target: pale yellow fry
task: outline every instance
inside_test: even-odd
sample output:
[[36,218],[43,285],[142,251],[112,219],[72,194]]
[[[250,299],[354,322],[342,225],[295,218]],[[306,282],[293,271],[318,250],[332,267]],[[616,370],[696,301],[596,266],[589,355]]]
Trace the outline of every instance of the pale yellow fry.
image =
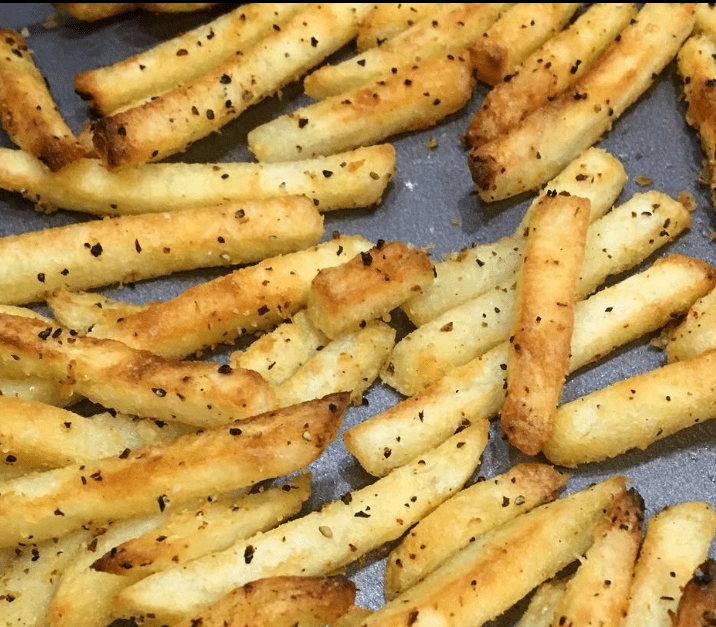
[[110,113],[125,105],[156,95],[203,74],[238,50],[245,50],[270,33],[275,25],[280,26],[301,9],[301,3],[252,3],[243,5],[205,24],[109,66],[100,67],[77,74],[74,78],[75,91],[94,109],[105,114]]
[[[507,342],[498,345],[483,355],[454,370],[421,392],[366,420],[345,432],[344,443],[368,472],[380,476],[448,437],[456,428],[473,420],[494,416],[499,410],[504,398],[505,371],[507,360]],[[654,263],[651,267],[597,293],[576,306],[570,371],[603,357],[616,348],[662,326],[684,311],[716,284],[716,274],[711,266],[699,260],[678,255],[672,255]],[[386,442],[390,442],[391,454],[387,459],[384,454]]]
[[60,208],[102,216],[111,216],[207,207],[236,201],[259,200],[277,196],[306,195],[320,211],[372,206],[379,203],[386,188],[396,172],[395,148],[388,144],[382,144],[335,155],[297,162],[262,164],[244,162],[208,164],[204,163],[172,163],[148,164],[118,172],[108,172],[97,159],[81,159],[53,174],[27,152],[0,148],[0,187],[9,191],[19,192],[40,208],[49,211]]
[[67,328],[82,332],[89,332],[96,324],[114,324],[117,320],[144,310],[150,303],[140,304],[114,300],[95,292],[76,292],[60,289],[46,295],[46,303],[58,323]]
[[566,585],[564,581],[560,579],[550,579],[537,587],[529,603],[518,624],[518,627],[551,627],[553,613],[559,601],[564,594],[566,589]]
[[693,29],[696,3],[646,3],[638,14],[576,84],[564,91],[553,100],[532,113],[512,131],[470,151],[469,163],[477,191],[485,201],[494,201],[511,197],[525,191],[537,189],[563,168],[583,150],[596,142],[613,124],[646,90],[663,69],[674,57]]
[[224,267],[255,262],[265,258],[297,251],[319,243],[323,233],[323,218],[311,201],[304,197],[287,197],[207,208],[107,218],[0,238],[0,257],[7,260],[0,270],[0,300],[11,305],[42,301],[47,293],[57,289],[81,290],[141,280],[204,267]]
[[695,33],[702,33],[706,34],[716,42],[716,7],[710,3],[699,3],[696,12],[696,21],[694,29]]
[[688,359],[716,347],[716,291],[711,291],[692,305],[686,316],[675,328],[670,330],[667,336],[666,350],[668,363],[671,363]]
[[357,52],[362,52],[373,47],[382,45],[386,40],[399,34],[419,21],[430,17],[443,7],[445,3],[377,3],[371,10],[360,22],[356,43]]

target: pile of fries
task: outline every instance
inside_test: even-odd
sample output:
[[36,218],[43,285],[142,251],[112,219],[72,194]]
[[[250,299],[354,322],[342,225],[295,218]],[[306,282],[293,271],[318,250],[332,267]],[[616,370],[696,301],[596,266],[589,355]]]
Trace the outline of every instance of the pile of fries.
[[[716,503],[707,477],[676,484],[679,491],[660,495],[661,481],[690,472],[673,465],[704,450],[716,414],[716,259],[709,233],[716,207],[716,10],[707,4],[387,3],[42,4],[44,25],[31,21],[0,30],[0,188],[7,217],[0,225],[0,627],[221,627],[266,626],[399,627],[712,625],[716,623]],[[675,86],[685,102],[678,112],[682,136],[704,169],[675,192],[608,143],[656,93]],[[51,69],[49,51],[62,60],[69,36],[88,45],[71,78]],[[113,32],[122,55],[99,63],[89,49],[105,40]],[[162,40],[148,46],[129,41],[162,24]],[[444,236],[442,260],[430,239]],[[426,190],[423,171],[441,186]]]

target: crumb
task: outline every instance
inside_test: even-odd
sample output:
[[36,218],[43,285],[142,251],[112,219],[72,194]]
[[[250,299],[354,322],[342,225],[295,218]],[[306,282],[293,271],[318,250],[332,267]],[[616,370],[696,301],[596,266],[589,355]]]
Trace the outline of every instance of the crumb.
[[425,246],[426,247],[421,248],[422,251],[427,253],[428,252],[431,250],[435,249],[435,245],[436,246],[434,243],[430,243]]
[[438,143],[436,139],[434,138],[430,138],[426,143],[426,148],[430,150],[432,150],[438,147]]
[[55,11],[55,12],[47,17],[42,26],[47,29],[51,29],[56,28],[62,25],[63,18],[59,12]]
[[693,212],[697,208],[697,203],[695,197],[689,192],[684,190],[679,193],[677,199],[689,212]]
[[636,177],[635,181],[637,185],[644,187],[649,186],[653,184],[653,179],[650,178],[645,176],[640,175]]
[[30,35],[30,33],[29,29],[25,26],[20,30],[20,34],[21,34],[23,38],[27,39]]
[[460,223],[459,218],[455,217],[452,217],[451,220],[451,224],[454,226],[459,226]]

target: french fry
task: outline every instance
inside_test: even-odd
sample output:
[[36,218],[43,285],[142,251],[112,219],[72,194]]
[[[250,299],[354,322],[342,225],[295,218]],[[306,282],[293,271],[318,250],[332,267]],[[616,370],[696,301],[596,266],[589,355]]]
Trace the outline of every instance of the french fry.
[[114,64],[89,70],[76,75],[74,80],[75,91],[94,109],[106,115],[124,106],[163,92],[182,82],[195,78],[221,62],[239,49],[244,49],[254,44],[269,33],[274,25],[280,25],[301,9],[300,3],[251,3],[237,8],[203,25]]
[[602,522],[611,502],[624,491],[625,477],[614,476],[588,488],[534,509],[481,536],[421,582],[410,588],[366,619],[365,627],[396,627],[410,624],[416,627],[439,624],[445,627],[477,627],[503,613],[539,584],[552,577],[591,545],[593,532]]
[[179,13],[199,11],[213,7],[220,3],[138,3],[139,7],[147,11],[158,13]]
[[57,536],[91,522],[97,525],[113,520],[154,513],[170,506],[176,507],[195,499],[248,486],[262,480],[294,472],[316,459],[335,436],[348,400],[347,395],[337,394],[315,401],[268,413],[218,428],[186,435],[170,443],[150,446],[128,455],[36,473],[0,484],[0,519],[3,523],[0,533],[0,546],[9,546],[32,538],[37,541]]
[[122,455],[155,443],[172,441],[187,431],[179,426],[165,422],[134,418],[126,415],[105,413],[85,417],[60,408],[34,401],[3,395],[0,399],[0,449],[6,462],[24,464],[36,468],[56,468],[73,464],[79,464],[108,457]]
[[175,627],[192,627],[199,620],[204,627],[229,627],[243,625],[251,625],[257,627],[293,627],[297,625],[308,627],[322,627],[340,617],[354,602],[356,591],[356,584],[344,578],[281,576],[255,580],[233,590],[197,615],[180,622]]
[[716,9],[708,3],[699,3],[696,12],[696,21],[694,29],[694,32],[698,34],[706,34],[713,39],[716,40]]
[[523,61],[506,80],[496,85],[486,95],[480,107],[470,121],[465,137],[470,146],[481,145],[516,127],[526,115],[548,101],[570,85],[577,81],[636,14],[636,5],[632,3],[615,4],[611,3],[595,3],[590,6],[568,27],[550,39]]
[[141,311],[110,324],[96,324],[92,331],[93,337],[108,337],[136,347],[142,347],[163,355],[181,358],[224,342],[231,342],[240,336],[271,328],[306,305],[312,281],[319,270],[338,265],[371,248],[371,243],[359,236],[338,237],[306,250],[270,258],[213,280],[189,288],[172,299],[148,305]]
[[0,299],[9,304],[25,304],[43,300],[47,292],[58,289],[81,290],[140,280],[203,267],[228,266],[255,262],[265,258],[297,251],[318,244],[323,234],[323,218],[309,199],[296,196],[200,209],[107,218],[0,238],[0,256],[7,260],[0,272]]
[[153,614],[156,620],[167,622],[189,617],[238,585],[267,576],[300,574],[309,576],[324,575],[352,562],[368,552],[398,537],[415,522],[463,486],[478,464],[489,434],[486,420],[456,434],[443,444],[371,485],[347,494],[342,499],[326,504],[319,510],[236,544],[225,551],[194,560],[182,566],[151,575],[127,587],[117,598],[117,608],[126,616]]
[[697,423],[716,418],[716,379],[713,375],[716,358],[716,350],[712,349],[685,360],[675,362],[648,372],[624,379],[561,406],[556,413],[553,436],[543,449],[549,461],[564,466],[570,466],[615,457],[632,449],[645,449],[655,442]]
[[247,137],[249,148],[258,160],[264,162],[290,161],[331,154],[377,143],[396,134],[428,128],[438,123],[447,116],[461,109],[469,102],[474,84],[469,58],[451,55],[428,59],[398,68],[394,73],[375,84],[355,89],[320,101],[274,119],[250,131]]
[[567,582],[565,594],[561,598],[553,612],[552,624],[577,625],[618,625],[626,612],[636,559],[641,544],[644,515],[644,504],[640,495],[633,489],[615,498],[607,514],[607,519],[602,526],[595,531],[593,544],[588,549],[573,578]]
[[624,627],[634,627],[647,624],[669,626],[673,625],[669,614],[676,611],[683,588],[691,578],[695,569],[706,559],[716,528],[716,514],[709,503],[690,501],[667,507],[649,520],[631,585],[628,611],[620,624]]
[[666,345],[667,361],[671,363],[688,359],[716,347],[716,291],[711,291],[692,305],[685,317],[677,326],[668,332]]
[[369,48],[382,45],[388,39],[395,36],[404,30],[412,26],[417,22],[430,17],[444,5],[444,3],[377,3],[359,24],[356,45],[358,52],[363,52]]
[[344,333],[362,328],[366,323],[387,313],[400,305],[411,295],[421,291],[433,281],[433,267],[426,253],[397,241],[379,243],[370,250],[361,252],[342,264],[321,269],[312,280],[306,303],[308,317],[315,326],[330,338],[336,338]]
[[469,164],[476,187],[482,199],[489,202],[512,197],[522,192],[536,189],[562,169],[583,150],[598,141],[627,108],[638,99],[675,55],[692,30],[695,20],[695,4],[677,3],[668,4],[646,3],[635,19],[605,51],[576,84],[561,93],[555,99],[528,115],[520,125],[508,133],[469,151]]
[[574,318],[575,291],[584,256],[591,201],[575,196],[546,194],[532,214],[522,270],[518,278],[515,309],[507,361],[506,395],[500,415],[502,431],[511,444],[526,454],[537,455],[553,432],[553,416],[559,402],[563,385],[568,373]]
[[276,487],[243,496],[237,499],[216,499],[202,502],[199,507],[170,512],[165,521],[147,533],[143,533],[125,541],[118,541],[114,544],[105,544],[100,558],[92,562],[96,571],[136,579],[210,553],[227,549],[234,543],[260,532],[268,531],[298,513],[301,507],[311,494],[311,473],[304,473],[294,479]]
[[[381,372],[381,379],[405,395],[413,395],[454,368],[478,356],[509,336],[512,320],[515,296],[515,284],[510,281],[443,313],[409,333],[394,347],[389,360]],[[651,253],[675,239],[691,226],[691,213],[681,203],[660,192],[651,191],[637,194],[590,225],[587,234],[584,259],[576,293],[578,300],[586,297],[610,275],[616,275],[634,267],[645,260]],[[475,334],[475,321],[479,321],[480,332]],[[695,335],[687,335],[692,342],[696,339]]]
[[536,507],[554,499],[569,477],[544,464],[525,463],[515,465],[507,472],[491,479],[475,483],[459,492],[439,506],[418,523],[389,555],[386,564],[384,588],[386,599],[391,600],[429,574],[483,534]]
[[61,327],[49,326],[42,322],[0,314],[0,363],[7,374],[18,378],[22,376],[43,377],[61,384],[67,393],[75,392],[97,403],[124,413],[186,423],[201,427],[215,426],[271,409],[276,405],[275,395],[268,384],[255,372],[248,370],[234,370],[224,365],[199,361],[181,361],[163,357],[145,350],[133,349],[118,341],[83,337]]
[[691,625],[698,625],[700,620],[704,626],[713,621],[716,616],[716,562],[712,559],[708,559],[696,568],[692,577],[684,587],[676,613],[672,617],[674,627],[687,627]]
[[[677,65],[679,73],[683,79],[683,93],[688,105],[685,116],[688,124],[695,129],[698,134],[706,161],[703,176],[710,186],[712,202],[716,208],[716,182],[713,177],[716,170],[716,119],[713,112],[716,101],[713,86],[716,79],[716,61],[713,56],[716,52],[716,41],[709,33],[689,38],[678,52]],[[701,9],[702,14],[707,9]]]
[[302,365],[287,379],[275,388],[279,407],[320,397],[332,392],[347,391],[351,392],[351,404],[356,405],[361,404],[364,393],[377,377],[394,344],[396,330],[379,320],[367,324],[364,328],[345,334],[330,342]]
[[172,163],[148,164],[119,172],[108,172],[97,159],[80,159],[56,173],[51,173],[29,154],[18,150],[0,149],[0,188],[22,194],[46,212],[61,208],[102,216],[110,216],[170,211],[291,195],[306,195],[321,212],[347,208],[368,207],[378,204],[386,188],[396,172],[395,150],[391,144],[382,144],[335,155],[303,161],[274,164],[259,164],[246,162],[207,164]]
[[[522,222],[513,235],[493,243],[463,250],[447,260],[435,264],[436,279],[423,293],[414,296],[401,306],[413,323],[419,326],[436,317],[441,313],[465,302],[515,277],[521,261],[524,242],[524,228],[529,223],[530,210],[528,209]],[[543,193],[547,190],[566,191],[573,195],[590,199],[592,211],[595,219],[609,211],[621,192],[627,178],[622,164],[613,156],[600,148],[590,148],[573,161],[544,188]]]
[[0,29],[0,122],[14,143],[35,156],[52,171],[57,171],[74,160],[87,156],[85,151],[63,118],[49,91],[48,84],[33,60],[32,53],[23,37],[12,29]]
[[353,605],[339,618],[331,623],[329,627],[360,627],[360,626],[366,618],[372,614],[372,610],[355,605]]
[[489,85],[494,86],[503,81],[506,76],[512,73],[517,66],[536,49],[562,30],[572,17],[582,5],[581,3],[518,3],[501,15],[485,32],[483,37],[477,39],[469,48],[469,52],[476,76],[481,81]]
[[301,76],[356,36],[358,23],[371,7],[366,3],[314,3],[307,6],[281,26],[239,55],[232,55],[205,73],[145,103],[101,118],[93,128],[93,144],[100,159],[107,168],[114,169],[159,160],[184,150],[192,143],[220,129],[251,106],[270,96]]
[[111,299],[95,292],[74,292],[62,289],[46,294],[45,299],[48,307],[56,320],[61,326],[81,332],[88,332],[97,324],[112,325],[120,319],[144,310],[149,304],[138,304]]
[[[369,473],[380,476],[440,442],[461,425],[497,414],[504,399],[505,372],[508,350],[505,342],[453,371],[414,396],[409,398],[347,430],[344,434],[344,444]],[[603,357],[616,348],[659,328],[688,309],[693,302],[711,290],[716,283],[716,274],[711,266],[701,261],[679,255],[671,255],[656,262],[649,268],[599,292],[576,306],[570,365],[570,372]]]
[[382,44],[335,65],[325,65],[308,75],[303,81],[305,93],[317,100],[343,93],[364,85],[375,83],[390,76],[393,69],[437,56],[461,53],[472,42],[482,36],[485,30],[505,11],[513,4],[507,3],[449,3],[429,18],[418,22]]
[[138,3],[52,3],[55,8],[60,11],[68,14],[76,19],[83,21],[90,22],[117,16],[138,9]]
[[230,357],[231,366],[249,369],[258,372],[273,386],[280,385],[296,372],[299,368],[326,346],[330,341],[328,337],[320,331],[311,323],[304,308],[277,326],[274,330],[263,335],[254,341],[244,350],[236,350]]
[[521,617],[517,627],[551,627],[552,623],[552,617],[557,604],[564,594],[566,589],[566,584],[564,580],[560,579],[550,579],[537,587],[531,598],[526,610]]

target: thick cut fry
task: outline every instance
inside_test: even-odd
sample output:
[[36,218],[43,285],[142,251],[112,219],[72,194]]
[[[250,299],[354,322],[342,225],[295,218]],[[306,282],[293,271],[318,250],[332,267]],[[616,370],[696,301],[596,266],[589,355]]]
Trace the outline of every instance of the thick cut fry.
[[111,299],[95,292],[73,292],[61,289],[46,294],[46,303],[56,320],[61,326],[81,332],[89,332],[93,326],[100,324],[113,325],[117,320],[144,310],[149,304],[138,304]]
[[228,550],[197,559],[183,566],[151,575],[125,589],[117,598],[118,607],[127,615],[155,614],[156,619],[167,622],[190,616],[236,586],[258,578],[278,575],[326,575],[359,558],[366,553],[400,536],[406,529],[463,486],[474,471],[487,441],[488,425],[486,420],[454,435],[443,444],[371,485],[347,494],[342,499],[324,505],[322,509],[236,544]]
[[[405,395],[413,395],[454,368],[468,362],[508,337],[512,324],[515,295],[514,283],[505,283],[439,315],[407,335],[395,346],[386,365],[381,372],[381,379]],[[638,194],[591,224],[588,230],[583,264],[575,295],[580,300],[592,292],[610,275],[616,275],[636,266],[659,248],[673,241],[692,225],[691,213],[681,203],[660,192],[653,191]],[[475,322],[479,321],[479,333],[475,333]],[[695,341],[695,335],[689,335],[690,341]]]
[[694,357],[667,365],[645,373],[619,381],[607,387],[563,405],[556,411],[553,436],[544,448],[545,456],[556,465],[571,466],[614,457],[633,449],[645,449],[655,442],[695,424],[716,418],[716,349],[711,349]]
[[336,338],[342,334],[363,327],[366,323],[387,313],[399,306],[411,295],[421,291],[433,281],[433,267],[427,253],[397,241],[384,243],[380,242],[370,250],[364,251],[342,264],[320,270],[312,281],[307,300],[307,314],[312,323],[330,338]]
[[1,395],[0,400],[0,451],[5,460],[40,468],[55,468],[125,454],[155,443],[172,441],[186,430],[165,422],[134,418],[120,414],[113,415],[106,413],[85,417],[60,408],[38,402]]
[[[345,445],[367,471],[375,475],[382,475],[442,441],[460,425],[476,419],[494,416],[499,410],[504,399],[505,371],[508,351],[506,342],[498,345],[480,357],[456,369],[421,392],[366,420],[344,433]],[[649,268],[597,293],[576,306],[570,365],[570,372],[603,357],[616,348],[657,329],[687,310],[690,305],[716,285],[716,273],[712,267],[702,261],[678,255],[672,255],[656,262]],[[391,455],[385,456],[386,443],[390,443]]]
[[649,520],[631,586],[628,613],[621,623],[621,627],[641,627],[648,624],[657,627],[669,627],[673,625],[670,614],[676,611],[683,588],[691,578],[695,569],[706,559],[716,528],[716,514],[709,503],[693,501],[667,507]]
[[173,299],[148,305],[141,311],[110,324],[97,324],[92,331],[93,337],[108,337],[119,340],[130,346],[143,347],[160,354],[181,358],[223,342],[231,342],[239,336],[273,327],[287,317],[306,306],[312,280],[320,270],[338,265],[371,248],[371,243],[358,235],[333,239],[306,250],[271,258],[186,290]]
[[582,5],[581,3],[538,3],[528,2],[517,4],[501,15],[498,19],[485,33],[483,37],[477,39],[469,48],[471,59],[477,78],[488,85],[496,86],[536,49],[562,30],[567,23]]
[[[497,242],[461,251],[448,260],[435,264],[436,277],[433,283],[420,294],[412,297],[401,306],[413,323],[420,326],[444,312],[514,278],[521,262],[524,242],[524,234],[531,212],[528,208],[522,223],[516,230],[514,236],[504,238]],[[599,148],[590,148],[571,163],[545,187],[541,194],[550,189],[590,199],[592,213],[595,219],[607,213],[617,199],[627,179],[626,173],[621,163],[613,156]],[[539,196],[532,204],[538,202]]]
[[361,405],[364,393],[377,377],[394,344],[396,330],[379,320],[367,324],[364,328],[345,334],[330,342],[301,366],[286,380],[275,389],[279,407],[320,397],[332,392],[350,391],[352,405]]
[[218,428],[186,435],[170,443],[151,446],[125,457],[108,458],[86,465],[66,467],[34,474],[0,484],[0,546],[8,546],[33,538],[38,541],[62,534],[89,523],[102,524],[107,521],[162,511],[168,506],[179,506],[191,500],[252,485],[256,482],[294,472],[315,460],[335,436],[348,401],[348,395],[336,394],[319,400],[268,413]]
[[430,17],[444,5],[444,3],[377,3],[360,23],[356,40],[356,47],[359,53],[373,47],[382,45],[386,40],[399,34],[419,21]]
[[331,154],[377,143],[396,134],[424,129],[433,126],[449,115],[461,109],[469,102],[474,84],[469,58],[449,55],[429,59],[404,66],[376,84],[349,91],[278,117],[252,130],[248,135],[249,148],[259,161],[268,162],[289,161]]
[[321,627],[337,619],[352,606],[355,599],[356,587],[350,580],[323,577],[279,576],[260,579],[246,584],[229,592],[207,609],[177,624],[176,627],[193,627],[199,622],[204,627],[242,627],[247,624],[256,627]]
[[598,141],[627,108],[639,98],[668,63],[672,60],[691,31],[695,20],[695,3],[646,3],[632,23],[627,26],[576,84],[564,91],[553,100],[527,116],[521,124],[510,132],[469,151],[469,164],[478,193],[486,201],[494,201],[511,197],[523,192],[536,189],[562,169],[583,150]]
[[716,621],[716,561],[710,558],[696,568],[692,577],[685,586],[679,602],[678,608],[673,618],[673,627],[707,627]]
[[590,209],[589,200],[574,196],[546,194],[532,213],[522,269],[518,278],[515,311],[508,351],[506,396],[501,412],[501,427],[509,442],[524,453],[535,456],[550,438],[553,428],[553,416],[559,402],[563,385],[568,372],[574,319],[575,290],[583,262]]
[[516,127],[526,115],[543,105],[581,77],[636,13],[636,4],[595,3],[586,9],[573,24],[546,42],[519,65],[509,79],[496,85],[486,95],[478,110],[471,119],[465,136],[468,144],[473,147],[483,144]]
[[706,161],[705,166],[704,179],[709,183],[711,190],[712,202],[716,207],[716,181],[713,176],[716,171],[716,116],[713,111],[716,106],[716,95],[714,87],[716,83],[716,41],[709,35],[704,34],[688,38],[679,51],[677,58],[678,70],[683,79],[683,93],[688,105],[686,113],[686,121],[698,134]]
[[57,171],[72,161],[87,156],[85,151],[61,115],[49,91],[48,84],[33,61],[32,54],[23,37],[11,29],[0,29],[0,122],[14,143],[35,156],[52,171]]
[[95,159],[83,159],[73,163],[57,173],[50,173],[35,159],[23,151],[0,149],[0,188],[21,193],[42,209],[49,211],[60,208],[104,216],[170,211],[291,195],[306,195],[320,211],[372,206],[380,202],[383,193],[396,172],[395,150],[391,144],[381,144],[331,156],[304,161],[274,164],[241,163],[199,164],[176,163],[150,164],[115,173],[109,172]]
[[513,466],[507,473],[473,485],[461,491],[443,503],[417,524],[387,558],[384,585],[386,599],[391,600],[433,571],[481,535],[536,507],[554,499],[569,477],[546,465],[526,463]]
[[227,366],[203,361],[181,361],[163,357],[148,351],[131,348],[121,342],[80,336],[69,330],[14,316],[0,315],[0,366],[11,376],[45,377],[63,385],[67,393],[75,392],[103,406],[128,414],[186,423],[201,427],[216,426],[276,407],[275,395],[268,384],[255,372],[248,370],[234,370]]
[[644,504],[640,495],[633,489],[616,497],[607,513],[607,519],[601,527],[596,530],[593,543],[586,553],[574,576],[567,584],[566,592],[553,611],[552,625],[588,626],[593,625],[619,625],[626,612],[635,563],[641,542],[644,516]]
[[239,541],[260,532],[268,531],[299,512],[301,507],[311,494],[311,477],[309,473],[305,473],[280,486],[234,499],[222,499],[201,502],[200,507],[171,512],[164,522],[149,532],[112,545],[106,544],[101,557],[93,562],[96,571],[134,578],[139,578],[216,551],[222,551]]
[[382,44],[335,65],[325,65],[307,76],[304,80],[305,93],[315,99],[333,96],[388,78],[394,69],[433,57],[462,53],[473,41],[482,36],[484,32],[503,12],[511,7],[511,3],[450,3],[437,11],[428,19],[420,21]]
[[106,115],[121,107],[169,90],[208,71],[238,50],[245,50],[270,33],[275,24],[280,26],[301,9],[300,3],[253,3],[240,7],[203,25],[114,64],[86,71],[74,76],[75,91],[94,109]]
[[227,266],[251,263],[273,256],[294,252],[317,244],[323,235],[323,218],[311,201],[304,197],[287,197],[209,208],[108,218],[0,238],[0,257],[7,260],[0,271],[0,300],[10,304],[24,304],[42,300],[47,292],[59,289],[79,290],[135,281],[203,267]]
[[101,118],[93,129],[93,143],[103,164],[111,169],[154,161],[185,150],[188,145],[220,129],[251,106],[270,96],[301,76],[356,36],[358,23],[371,7],[368,3],[316,3],[307,5],[288,21],[239,55],[233,55],[200,76],[138,106]]
[[403,627],[408,624],[418,627],[437,625],[445,627],[478,627],[501,614],[538,585],[572,562],[591,545],[593,532],[602,522],[612,501],[624,491],[625,477],[611,477],[594,486],[537,508],[520,516],[477,539],[437,570],[367,618],[364,627]]
[[716,291],[712,291],[692,305],[686,316],[674,329],[670,330],[666,347],[668,363],[671,363],[691,358],[716,347]]

